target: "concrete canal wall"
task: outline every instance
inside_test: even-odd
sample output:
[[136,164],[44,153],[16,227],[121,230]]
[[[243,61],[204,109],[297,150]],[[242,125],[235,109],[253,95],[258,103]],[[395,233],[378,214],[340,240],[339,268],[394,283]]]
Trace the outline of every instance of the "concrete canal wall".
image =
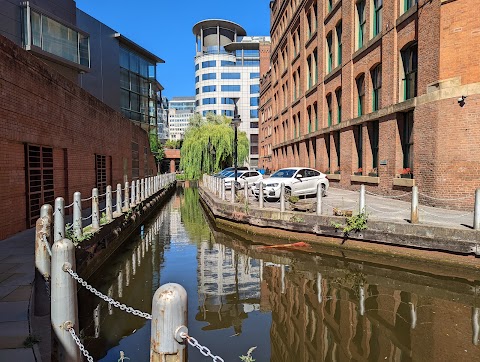
[[[334,237],[337,242],[348,245],[348,240],[356,240],[365,242],[447,252],[459,254],[480,256],[480,232],[473,230],[464,230],[424,224],[420,225],[405,223],[397,223],[390,221],[368,220],[367,229],[357,232],[351,232],[346,239],[341,228],[337,228],[332,224],[345,224],[345,217],[309,214],[295,211],[281,211],[277,209],[265,208],[259,208],[255,206],[223,201],[203,187],[199,185],[199,193],[204,204],[210,211],[215,218],[230,222],[232,226],[261,235],[271,236],[275,234],[282,238],[282,234],[275,231],[293,232],[298,233],[298,240],[303,240],[302,235]],[[292,235],[283,235],[283,239],[297,239]]]

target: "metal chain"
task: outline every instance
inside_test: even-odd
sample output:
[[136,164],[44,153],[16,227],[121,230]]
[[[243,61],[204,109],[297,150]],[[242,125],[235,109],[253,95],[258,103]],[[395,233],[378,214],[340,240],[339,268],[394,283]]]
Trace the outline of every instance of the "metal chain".
[[433,213],[429,212],[422,208],[419,208],[419,210],[429,215],[440,218],[447,219],[453,219],[463,217],[468,215],[472,215],[473,212],[471,212],[459,215],[449,215],[451,216],[440,215]]
[[84,221],[89,219],[92,218],[92,213],[91,215],[85,218],[82,217],[83,222]]
[[68,266],[64,264],[64,270],[68,273],[80,284],[95,295],[111,305],[121,310],[146,319],[150,321],[153,317],[149,314],[127,306],[126,305],[115,300],[103,294],[93,287],[91,286]]
[[75,202],[72,202],[72,203],[64,207],[65,209],[69,208],[73,206]]
[[81,199],[82,202],[91,200],[93,197],[93,196],[90,197],[85,199]]
[[434,197],[421,193],[419,193],[419,195],[429,199],[441,201],[458,201],[470,198],[474,197],[472,196],[474,195],[469,195],[459,198],[438,198]]
[[213,361],[220,362],[224,362],[224,360],[220,357],[212,354],[210,350],[206,346],[202,346],[195,338],[190,336],[186,333],[183,333],[179,335],[188,342],[191,346],[195,347],[199,350],[201,354],[207,357],[212,357]]
[[411,194],[411,192],[406,193],[399,195],[395,195],[391,196],[383,195],[376,194],[368,191],[366,191],[366,194],[372,196],[382,198],[392,199],[401,198],[407,196]]
[[86,358],[88,362],[94,362],[93,358],[85,348],[84,346],[76,334],[74,329],[71,325],[69,329],[68,327],[68,330],[70,334],[79,348],[82,353]]
[[411,211],[411,209],[409,208],[399,210],[395,211],[389,211],[378,209],[375,208],[368,205],[366,205],[367,208],[373,210],[373,211],[385,214],[396,214],[401,213],[407,211]]

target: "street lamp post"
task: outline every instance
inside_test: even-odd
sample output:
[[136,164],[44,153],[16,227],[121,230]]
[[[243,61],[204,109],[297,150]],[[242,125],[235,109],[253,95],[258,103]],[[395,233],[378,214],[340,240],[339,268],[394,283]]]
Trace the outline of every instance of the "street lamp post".
[[234,118],[232,120],[232,124],[234,128],[234,147],[233,151],[234,159],[234,184],[233,188],[237,186],[237,169],[238,147],[238,132],[237,130],[241,122],[241,118],[238,114],[237,103],[238,99],[236,99],[235,102]]

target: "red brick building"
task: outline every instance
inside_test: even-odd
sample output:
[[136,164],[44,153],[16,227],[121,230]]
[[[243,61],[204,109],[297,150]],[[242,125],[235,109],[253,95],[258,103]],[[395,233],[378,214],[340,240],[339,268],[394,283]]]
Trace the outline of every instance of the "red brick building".
[[33,226],[39,215],[39,209],[43,203],[52,203],[55,197],[63,196],[67,204],[71,203],[74,191],[79,191],[87,198],[93,187],[98,187],[101,194],[107,185],[111,185],[153,174],[156,170],[154,158],[150,151],[147,133],[71,81],[65,78],[47,65],[10,41],[0,35],[0,186],[0,212],[3,216],[0,220],[0,239]]
[[[381,194],[401,194],[417,184],[420,192],[429,196],[420,200],[426,203],[455,208],[472,208],[474,191],[480,184],[480,59],[476,54],[480,46],[480,8],[476,0],[372,0],[281,1],[271,1],[271,69],[263,75],[261,85],[260,130],[260,167],[274,169],[289,166],[311,166],[328,173],[333,186],[356,190],[363,182],[370,191]],[[436,200],[431,198],[460,199],[456,201]]]

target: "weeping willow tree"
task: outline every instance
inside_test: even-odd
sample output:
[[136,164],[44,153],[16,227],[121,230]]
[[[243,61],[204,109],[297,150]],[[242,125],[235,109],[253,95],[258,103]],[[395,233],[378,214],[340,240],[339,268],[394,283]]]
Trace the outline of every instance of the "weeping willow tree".
[[[216,172],[228,166],[233,166],[234,131],[231,125],[231,120],[224,116],[217,116],[212,114],[208,114],[205,120],[199,115],[195,115],[190,119],[190,123],[185,133],[184,140],[181,149],[180,169],[184,171],[186,179],[190,179],[194,180],[199,179],[202,174]],[[249,143],[245,133],[238,131],[238,164],[240,165],[246,160],[248,155]]]

